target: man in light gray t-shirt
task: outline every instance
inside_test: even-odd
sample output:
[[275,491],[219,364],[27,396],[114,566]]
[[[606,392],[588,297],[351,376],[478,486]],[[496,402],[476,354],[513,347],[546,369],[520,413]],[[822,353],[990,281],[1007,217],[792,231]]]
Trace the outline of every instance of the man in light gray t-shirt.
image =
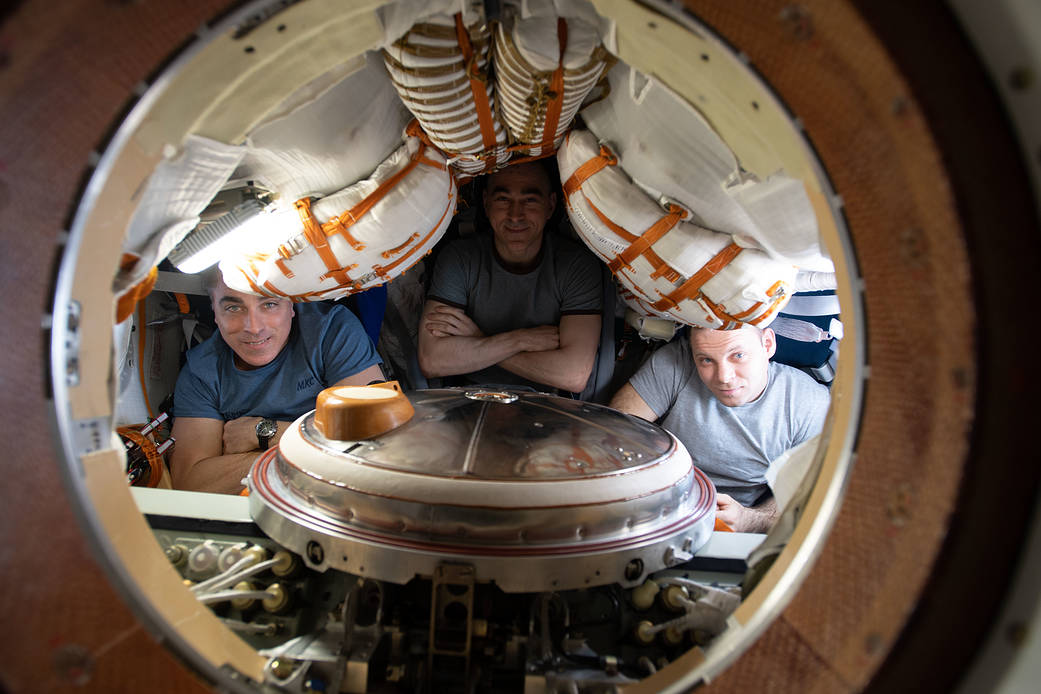
[[612,407],[658,423],[676,435],[689,451],[696,466],[708,474],[718,489],[717,516],[737,531],[766,532],[777,517],[776,505],[768,493],[765,475],[770,462],[789,449],[820,433],[831,401],[828,389],[797,369],[768,361],[777,347],[773,330],[746,326],[742,329],[727,331],[692,328],[689,340],[679,339],[657,350],[610,402]]

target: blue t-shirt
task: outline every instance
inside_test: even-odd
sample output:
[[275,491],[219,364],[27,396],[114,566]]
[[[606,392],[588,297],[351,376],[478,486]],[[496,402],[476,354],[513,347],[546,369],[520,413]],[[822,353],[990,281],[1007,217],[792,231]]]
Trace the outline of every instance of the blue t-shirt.
[[289,338],[286,345],[272,362],[252,370],[239,369],[234,362],[234,353],[217,331],[207,340],[189,351],[175,388],[174,416],[230,420],[245,416],[261,416],[283,421],[292,421],[315,407],[315,399],[320,391],[381,361],[363,328],[355,316],[342,306],[325,304],[297,304]]

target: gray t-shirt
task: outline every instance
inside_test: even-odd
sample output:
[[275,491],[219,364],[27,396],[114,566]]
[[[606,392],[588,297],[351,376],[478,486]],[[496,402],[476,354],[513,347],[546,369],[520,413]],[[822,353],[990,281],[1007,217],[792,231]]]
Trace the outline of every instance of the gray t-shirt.
[[[490,335],[518,329],[559,323],[562,316],[572,314],[600,314],[602,305],[601,269],[598,261],[587,249],[565,238],[546,232],[539,262],[533,270],[525,273],[514,273],[503,267],[494,250],[494,240],[491,233],[481,233],[450,243],[439,254],[427,298],[463,309],[485,335]],[[545,391],[546,386],[529,381],[497,366],[462,375],[470,383],[529,385]]]
[[769,366],[769,379],[763,394],[755,401],[736,407],[724,406],[702,382],[691,357],[689,339],[682,337],[655,351],[629,382],[659,419],[662,427],[675,434],[688,450],[696,466],[708,475],[721,493],[726,493],[745,506],[753,504],[768,489],[765,476],[769,463],[785,451],[813,437],[821,431],[830,401],[829,390],[799,369],[772,362]]

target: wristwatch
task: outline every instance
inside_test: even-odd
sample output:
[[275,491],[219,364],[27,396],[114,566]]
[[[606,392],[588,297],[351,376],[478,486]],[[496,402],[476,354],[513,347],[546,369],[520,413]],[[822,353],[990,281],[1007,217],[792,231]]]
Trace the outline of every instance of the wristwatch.
[[260,450],[267,450],[270,442],[271,438],[277,434],[277,425],[276,421],[268,418],[261,418],[256,426],[256,434]]

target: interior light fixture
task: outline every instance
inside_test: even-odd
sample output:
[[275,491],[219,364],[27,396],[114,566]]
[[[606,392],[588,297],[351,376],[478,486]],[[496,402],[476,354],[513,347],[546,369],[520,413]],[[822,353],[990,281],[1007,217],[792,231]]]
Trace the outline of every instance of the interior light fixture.
[[238,242],[251,222],[264,212],[264,204],[256,199],[248,199],[211,222],[200,225],[186,235],[170,253],[168,259],[181,271],[188,274],[193,274],[203,271],[220,261],[222,257],[240,246]]

